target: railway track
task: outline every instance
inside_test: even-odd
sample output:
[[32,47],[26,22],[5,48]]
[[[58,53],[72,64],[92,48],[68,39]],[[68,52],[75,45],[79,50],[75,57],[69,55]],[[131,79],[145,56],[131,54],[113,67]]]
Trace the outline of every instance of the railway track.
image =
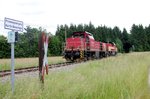
[[[15,69],[15,74],[18,74],[31,72],[38,71],[39,67],[38,69],[38,66],[32,66],[34,67],[29,67],[23,68]],[[54,64],[50,64],[49,67],[49,69],[60,67],[71,65],[79,63],[81,63],[86,62],[91,60],[85,60],[87,61],[83,61],[71,62],[66,62]],[[11,70],[4,70],[0,71],[0,77],[3,77],[11,75]],[[97,59],[90,59],[93,60],[99,60]],[[101,59],[101,58],[100,57],[100,59]]]
[[[15,74],[18,74],[31,72],[38,71],[38,66],[33,66],[35,67],[29,67],[25,68],[15,69]],[[49,67],[49,69],[54,68],[66,66],[74,64],[78,64],[77,63],[69,62],[64,62],[62,63],[54,64],[50,64]],[[0,71],[0,77],[4,77],[10,75],[11,75],[11,70],[2,70],[4,71]]]

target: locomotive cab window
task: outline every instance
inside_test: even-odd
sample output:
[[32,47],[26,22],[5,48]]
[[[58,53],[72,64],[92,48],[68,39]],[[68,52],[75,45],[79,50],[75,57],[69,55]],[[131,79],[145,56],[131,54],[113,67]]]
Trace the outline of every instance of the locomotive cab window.
[[87,32],[86,32],[89,38],[89,39],[93,39],[94,41],[94,38],[92,34]]
[[89,35],[89,38],[94,40],[94,39],[93,35]]

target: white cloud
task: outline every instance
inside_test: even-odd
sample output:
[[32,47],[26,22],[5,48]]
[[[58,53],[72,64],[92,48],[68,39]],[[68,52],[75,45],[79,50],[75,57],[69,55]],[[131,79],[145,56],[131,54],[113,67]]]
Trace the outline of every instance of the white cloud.
[[19,20],[24,21],[25,24],[33,26],[41,26],[45,28],[49,31],[54,33],[58,24],[68,24],[72,23],[76,24],[83,23],[89,23],[90,20],[94,25],[104,25],[112,27],[116,25],[120,27],[122,30],[123,26],[129,30],[133,23],[138,24],[148,25],[150,21],[150,17],[149,8],[150,10],[149,1],[147,0],[0,0],[0,11],[1,13],[0,20],[3,20],[5,16],[6,17],[7,17]]

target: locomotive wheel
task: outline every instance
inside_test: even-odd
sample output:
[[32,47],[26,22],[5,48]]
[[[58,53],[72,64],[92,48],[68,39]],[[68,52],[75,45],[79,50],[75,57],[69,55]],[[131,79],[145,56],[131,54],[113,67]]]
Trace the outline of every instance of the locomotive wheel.
[[84,58],[84,61],[87,61],[88,59],[88,57],[86,55]]

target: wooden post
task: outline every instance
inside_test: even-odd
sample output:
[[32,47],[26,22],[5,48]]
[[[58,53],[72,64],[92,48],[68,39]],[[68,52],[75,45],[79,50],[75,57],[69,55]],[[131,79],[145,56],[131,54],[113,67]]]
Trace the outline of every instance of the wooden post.
[[43,41],[44,33],[42,32],[39,36],[39,45],[38,43],[39,51],[39,76],[41,81],[42,79],[42,68],[44,55],[44,41],[43,43],[44,39]]

